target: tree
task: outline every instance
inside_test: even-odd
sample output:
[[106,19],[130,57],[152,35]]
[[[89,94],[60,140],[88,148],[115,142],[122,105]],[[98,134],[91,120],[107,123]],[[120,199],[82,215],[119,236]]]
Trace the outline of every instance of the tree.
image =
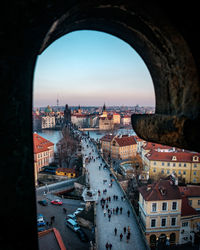
[[63,137],[60,141],[58,145],[59,163],[60,167],[61,166],[63,165],[63,161],[65,163],[68,168],[70,163],[70,162],[77,150],[78,146],[78,140],[73,137],[70,133],[69,129],[66,127],[64,127],[62,133],[63,133]]

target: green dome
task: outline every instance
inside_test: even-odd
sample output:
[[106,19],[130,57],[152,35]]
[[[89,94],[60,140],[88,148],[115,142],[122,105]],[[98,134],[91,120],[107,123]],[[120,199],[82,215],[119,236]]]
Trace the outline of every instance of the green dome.
[[45,113],[49,113],[53,111],[52,110],[49,105],[45,108]]

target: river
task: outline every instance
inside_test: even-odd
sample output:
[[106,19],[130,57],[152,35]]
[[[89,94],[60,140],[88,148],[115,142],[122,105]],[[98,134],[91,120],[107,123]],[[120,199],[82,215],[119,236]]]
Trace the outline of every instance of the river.
[[[54,152],[57,152],[57,149],[56,144],[62,137],[61,131],[55,130],[43,130],[39,132],[36,132],[41,136],[50,141],[54,143]],[[108,132],[104,131],[89,131],[89,133],[90,137],[96,140],[101,138]],[[125,134],[135,135],[135,133],[133,129],[120,129],[119,128],[118,133]],[[87,131],[84,132],[87,133]]]
[[54,143],[54,152],[57,152],[56,142],[57,144],[58,142],[62,137],[62,135],[61,131],[55,130],[43,130],[39,132],[37,132],[37,133],[44,138]]

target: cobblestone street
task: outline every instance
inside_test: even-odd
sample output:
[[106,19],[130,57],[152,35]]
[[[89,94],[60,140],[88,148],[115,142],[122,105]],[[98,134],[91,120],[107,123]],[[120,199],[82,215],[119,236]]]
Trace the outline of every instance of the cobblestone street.
[[[97,227],[97,239],[98,249],[101,250],[106,249],[106,243],[112,244],[112,250],[130,250],[137,249],[139,250],[146,249],[142,236],[138,228],[135,216],[131,213],[131,208],[129,204],[126,200],[120,198],[123,197],[123,193],[119,186],[113,181],[112,187],[110,187],[110,171],[107,169],[103,169],[103,165],[104,165],[101,159],[95,159],[99,156],[91,142],[87,139],[82,141],[83,148],[83,154],[85,158],[89,156],[94,158],[86,166],[87,171],[90,185],[91,189],[100,190],[100,195],[98,200],[97,209],[96,223]],[[103,198],[111,197],[111,201],[106,201],[104,209],[102,208],[100,200]],[[118,206],[119,210],[122,206],[122,213],[118,212],[118,216],[115,211],[114,215],[113,213],[113,207],[115,210]],[[130,227],[130,239],[127,243],[127,235],[128,227]],[[112,211],[110,222],[108,216],[108,209],[111,209]],[[115,236],[114,230],[116,226],[117,230],[117,234]],[[103,190],[107,189],[107,193],[103,195]],[[118,195],[118,201],[112,197]],[[128,217],[127,211],[130,210],[130,217]],[[120,240],[120,234],[124,235],[123,236],[122,240]],[[126,233],[124,233],[124,227],[126,227]],[[108,208],[106,210],[106,204],[108,204]],[[101,163],[103,164],[99,170]],[[104,215],[104,211],[107,213]]]

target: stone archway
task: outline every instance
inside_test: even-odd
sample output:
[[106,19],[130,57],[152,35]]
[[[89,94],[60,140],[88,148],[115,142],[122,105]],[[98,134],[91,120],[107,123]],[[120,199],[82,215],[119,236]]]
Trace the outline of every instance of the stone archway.
[[150,246],[151,248],[155,248],[156,246],[156,235],[152,234],[150,237],[149,242],[150,240]]
[[[157,7],[157,13],[152,13],[150,8],[143,7],[141,10],[138,5],[120,4],[109,4],[97,6],[96,2],[84,4],[78,4],[65,11],[61,16],[54,21],[43,39],[40,49],[40,53],[54,41],[63,35],[75,30],[87,29],[103,31],[116,36],[125,41],[137,51],[143,59],[149,69],[154,85],[156,100],[156,115],[132,115],[132,124],[135,131],[141,138],[159,143],[200,151],[199,145],[196,141],[196,137],[191,136],[190,125],[195,129],[194,133],[198,134],[198,125],[200,122],[197,114],[200,109],[200,96],[196,93],[200,93],[197,70],[195,64],[194,59],[186,42],[180,33],[171,24],[163,11]],[[162,15],[162,22],[156,22]]]
[[171,245],[177,244],[176,243],[176,234],[175,233],[171,233],[170,236],[170,240],[169,238],[170,244]]

